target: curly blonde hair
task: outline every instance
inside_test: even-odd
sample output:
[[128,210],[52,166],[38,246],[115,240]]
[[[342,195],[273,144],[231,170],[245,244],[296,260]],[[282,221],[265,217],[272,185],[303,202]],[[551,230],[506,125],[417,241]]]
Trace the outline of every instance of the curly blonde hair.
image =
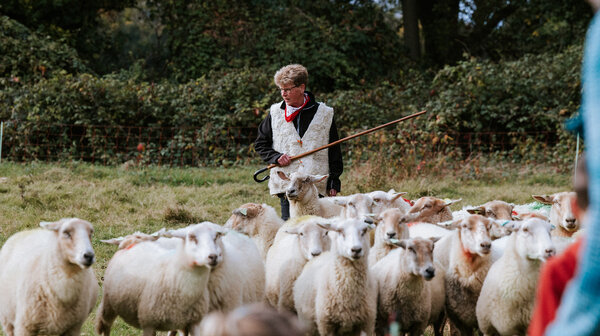
[[303,66],[299,64],[291,64],[285,66],[278,70],[274,76],[274,81],[277,86],[281,88],[281,87],[292,84],[295,86],[298,86],[303,84],[306,86],[308,83],[308,74],[307,69]]

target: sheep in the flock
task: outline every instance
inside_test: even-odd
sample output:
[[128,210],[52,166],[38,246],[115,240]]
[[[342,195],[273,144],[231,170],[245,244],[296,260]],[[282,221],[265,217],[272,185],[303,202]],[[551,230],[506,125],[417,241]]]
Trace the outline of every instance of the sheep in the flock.
[[406,194],[406,192],[396,192],[392,189],[387,192],[382,191],[378,190],[377,191],[373,191],[367,194],[373,199],[373,204],[372,211],[376,217],[377,216],[387,209],[393,208],[397,208],[401,210],[405,213],[411,208],[411,204],[404,200],[402,196]]
[[309,334],[332,335],[358,335],[362,330],[371,336],[374,332],[374,326],[376,314],[376,287],[368,269],[369,236],[368,232],[373,226],[359,219],[336,220],[324,226],[328,231],[332,242],[331,250],[309,261],[296,281],[293,291],[296,310],[300,319],[310,328]]
[[497,239],[509,235],[510,231],[502,225],[503,221],[509,221],[513,219],[513,212],[514,204],[513,204],[498,200],[493,200],[474,208],[466,209],[469,214],[478,214],[495,220],[490,233],[492,239]]
[[294,172],[288,176],[283,172],[279,171],[278,174],[281,179],[289,181],[289,185],[285,192],[290,204],[290,218],[297,217],[304,215],[313,215],[328,218],[337,216],[342,212],[342,207],[336,204],[331,200],[326,197],[321,199],[315,184],[327,178],[327,175],[312,175],[301,172]]
[[333,203],[342,207],[339,217],[344,218],[356,218],[360,219],[366,216],[371,217],[373,216],[372,209],[374,203],[372,198],[365,194],[361,194],[359,193],[346,196],[333,197],[329,198]]
[[449,206],[462,200],[461,199],[453,200],[445,200],[430,196],[426,196],[420,198],[414,202],[414,204],[405,215],[402,221],[406,223],[416,222],[439,223],[453,220],[452,213]]
[[95,260],[95,254],[90,240],[93,230],[92,223],[76,218],[65,218],[55,222],[40,222],[42,229],[19,232],[9,238],[0,251],[0,322],[7,336],[47,334],[58,335],[79,335],[81,327],[95,305],[99,287],[91,266]]
[[269,249],[266,260],[266,278],[265,293],[268,302],[280,311],[295,311],[293,296],[293,287],[295,281],[308,261],[326,251],[330,249],[330,240],[325,229],[317,225],[321,222],[325,223],[323,217],[311,216],[302,216],[289,219],[277,234],[273,246]]
[[231,217],[227,221],[224,226],[250,236],[256,244],[264,261],[266,259],[266,255],[274,240],[277,232],[284,222],[278,215],[274,208],[266,204],[247,203],[234,210]]
[[388,254],[391,250],[397,248],[393,241],[410,238],[406,223],[400,222],[404,214],[403,211],[397,208],[391,208],[380,214],[376,219],[378,223],[375,232],[374,244],[369,253],[369,265],[373,265]]
[[492,250],[492,241],[489,233],[493,220],[479,215],[473,215],[454,221],[453,226],[455,230],[450,234],[442,238],[437,242],[434,252],[434,260],[437,266],[445,271],[446,313],[452,324],[456,326],[462,335],[469,334],[477,325],[475,310],[476,305],[483,282],[491,265],[498,257],[497,252]]
[[120,237],[108,239],[109,240],[99,240],[102,242],[107,244],[118,245],[118,249],[126,249],[134,245],[143,241],[155,241],[159,239],[161,233],[165,232],[164,228],[159,231],[153,234],[148,234],[141,232],[137,231],[132,234]]
[[561,192],[549,195],[532,195],[532,197],[541,203],[546,204],[551,204],[552,206],[550,212],[550,223],[555,226],[554,230],[552,231],[552,235],[557,236],[570,237],[580,229],[580,224],[572,210],[571,202],[575,200],[576,196],[576,192]]
[[551,224],[536,217],[522,222],[512,222],[510,226],[513,232],[508,238],[507,246],[502,256],[491,267],[483,284],[476,308],[477,318],[480,330],[486,335],[524,335],[527,331],[533,310],[538,277],[541,265],[548,258],[554,255],[556,251],[550,236]]
[[412,238],[407,240],[400,240],[395,243],[400,247],[391,252],[374,265],[372,265],[370,270],[377,284],[378,294],[376,329],[378,335],[384,335],[389,315],[395,311],[401,334],[408,333],[412,335],[422,335],[428,324],[433,324],[437,336],[440,332],[443,320],[444,298],[444,279],[438,275],[433,263],[434,239]]
[[174,237],[176,247],[167,247],[152,241],[144,241],[117,251],[109,262],[104,277],[104,293],[96,316],[96,332],[101,335],[109,335],[113,321],[119,316],[127,323],[142,330],[144,335],[152,335],[158,330],[183,330],[187,333],[209,310],[209,301],[208,284],[211,267],[216,267],[222,258],[222,249],[218,241],[224,231],[216,230],[213,226],[199,224],[189,229],[171,231],[170,236]]

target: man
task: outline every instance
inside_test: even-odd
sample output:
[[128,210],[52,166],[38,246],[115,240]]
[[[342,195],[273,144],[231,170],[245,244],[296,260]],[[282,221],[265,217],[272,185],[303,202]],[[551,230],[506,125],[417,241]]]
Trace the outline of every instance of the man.
[[308,72],[304,66],[297,64],[292,64],[283,67],[277,71],[274,77],[275,84],[279,87],[283,101],[272,105],[268,115],[259,125],[258,136],[255,142],[255,149],[266,163],[280,165],[270,170],[269,189],[271,195],[276,195],[280,198],[281,210],[281,216],[286,221],[289,217],[289,202],[285,197],[285,193],[288,183],[277,175],[277,171],[282,171],[288,175],[295,171],[301,171],[309,174],[320,175],[328,175],[328,179],[316,185],[321,196],[335,196],[341,189],[341,183],[339,178],[343,171],[341,148],[337,145],[292,162],[290,157],[295,156],[338,140],[338,132],[333,116],[333,109],[322,103],[317,102],[313,94],[305,90],[308,83]]

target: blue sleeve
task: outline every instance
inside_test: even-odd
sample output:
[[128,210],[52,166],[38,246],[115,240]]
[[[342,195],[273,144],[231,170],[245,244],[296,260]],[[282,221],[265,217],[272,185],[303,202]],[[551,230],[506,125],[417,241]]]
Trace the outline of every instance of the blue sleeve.
[[600,129],[598,125],[600,125],[600,19],[597,13],[590,25],[586,38],[582,74],[582,98],[581,111],[584,123],[584,133],[586,148],[586,161],[588,173],[588,183],[590,203],[588,209],[586,234],[585,241],[579,263],[578,272],[566,291],[564,296],[555,321],[550,327],[545,335],[554,336],[600,335],[600,247],[600,193]]

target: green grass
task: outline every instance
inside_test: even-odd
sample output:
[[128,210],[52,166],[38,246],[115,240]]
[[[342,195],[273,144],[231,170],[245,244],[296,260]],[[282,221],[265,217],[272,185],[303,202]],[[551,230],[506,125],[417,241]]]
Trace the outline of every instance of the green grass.
[[[66,217],[78,217],[93,222],[95,229],[93,243],[97,256],[97,263],[94,268],[100,283],[108,261],[115,251],[115,246],[102,244],[99,240],[120,236],[137,231],[152,232],[164,227],[178,227],[206,220],[222,224],[229,218],[232,210],[247,202],[267,203],[279,210],[278,199],[268,195],[267,183],[256,184],[251,177],[260,166],[249,166],[229,168],[141,168],[103,167],[84,164],[25,164],[1,163],[0,176],[8,178],[0,186],[0,244],[17,231],[38,227],[40,221],[51,221]],[[342,175],[343,194],[393,188],[397,191],[408,191],[407,197],[414,199],[427,194],[445,198],[460,198],[464,200],[453,208],[458,209],[465,205],[476,205],[495,199],[518,203],[528,203],[532,201],[530,194],[546,194],[570,189],[571,177],[552,168],[543,166],[526,167],[517,165],[495,163],[489,167],[473,169],[466,167],[460,170],[431,172],[426,175],[389,169],[382,173],[376,164],[356,165]],[[142,334],[117,319],[113,335]],[[83,334],[93,335],[94,311],[84,325]]]

